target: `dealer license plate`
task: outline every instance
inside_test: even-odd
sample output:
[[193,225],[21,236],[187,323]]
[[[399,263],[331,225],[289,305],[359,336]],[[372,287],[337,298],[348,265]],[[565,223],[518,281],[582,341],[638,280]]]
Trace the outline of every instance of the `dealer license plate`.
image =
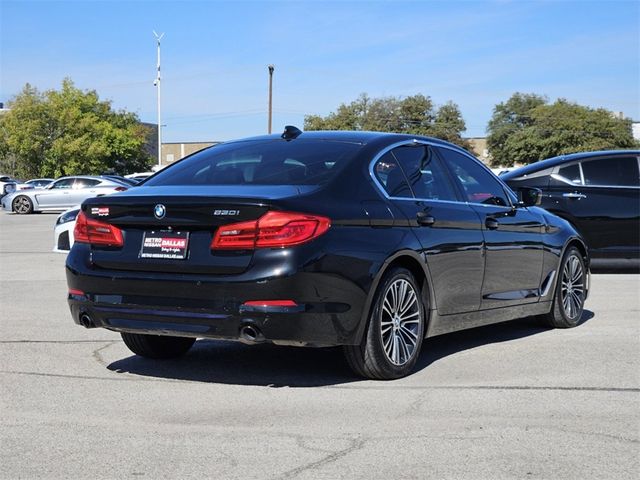
[[169,231],[145,231],[143,238],[142,247],[140,253],[140,258],[169,259],[185,259],[187,253],[189,238],[189,232]]

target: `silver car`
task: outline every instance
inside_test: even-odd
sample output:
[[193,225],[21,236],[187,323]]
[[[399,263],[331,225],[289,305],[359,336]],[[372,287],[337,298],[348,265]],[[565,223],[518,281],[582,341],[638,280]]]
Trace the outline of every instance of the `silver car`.
[[2,210],[23,214],[45,211],[63,211],[73,206],[81,203],[87,198],[105,195],[121,191],[127,190],[130,186],[113,179],[99,176],[71,176],[58,179],[45,188],[17,191],[2,198]]

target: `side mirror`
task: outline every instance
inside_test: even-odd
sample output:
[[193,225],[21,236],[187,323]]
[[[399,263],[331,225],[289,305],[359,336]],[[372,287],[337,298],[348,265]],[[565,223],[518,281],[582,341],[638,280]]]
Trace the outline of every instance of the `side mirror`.
[[518,193],[519,205],[527,207],[530,206],[537,206],[541,204],[542,198],[542,192],[540,189],[533,187],[518,187]]

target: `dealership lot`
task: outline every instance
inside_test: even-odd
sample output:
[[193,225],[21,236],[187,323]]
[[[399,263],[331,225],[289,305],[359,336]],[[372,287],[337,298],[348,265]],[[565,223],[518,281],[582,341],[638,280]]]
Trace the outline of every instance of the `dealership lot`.
[[363,381],[351,375],[338,349],[315,350],[267,346],[251,347],[229,342],[200,341],[183,360],[156,362],[132,356],[114,332],[79,328],[72,322],[65,300],[64,255],[51,253],[54,214],[20,216],[4,213],[0,213],[0,312],[0,478],[359,478],[635,478],[640,462],[640,275],[594,274],[583,323],[573,330],[547,330],[530,318],[426,340],[416,373],[407,378],[391,382]]

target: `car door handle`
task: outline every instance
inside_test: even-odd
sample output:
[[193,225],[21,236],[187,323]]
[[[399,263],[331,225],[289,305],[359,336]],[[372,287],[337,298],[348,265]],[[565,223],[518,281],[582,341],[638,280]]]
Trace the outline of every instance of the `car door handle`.
[[486,228],[490,230],[494,230],[498,228],[499,226],[499,222],[495,218],[489,217],[485,219],[485,222]]
[[577,199],[583,199],[587,198],[587,196],[583,194],[575,192],[571,193],[565,193],[562,195],[564,198]]
[[432,226],[435,222],[435,218],[431,215],[424,212],[418,212],[416,216],[417,221],[419,225],[424,226]]

